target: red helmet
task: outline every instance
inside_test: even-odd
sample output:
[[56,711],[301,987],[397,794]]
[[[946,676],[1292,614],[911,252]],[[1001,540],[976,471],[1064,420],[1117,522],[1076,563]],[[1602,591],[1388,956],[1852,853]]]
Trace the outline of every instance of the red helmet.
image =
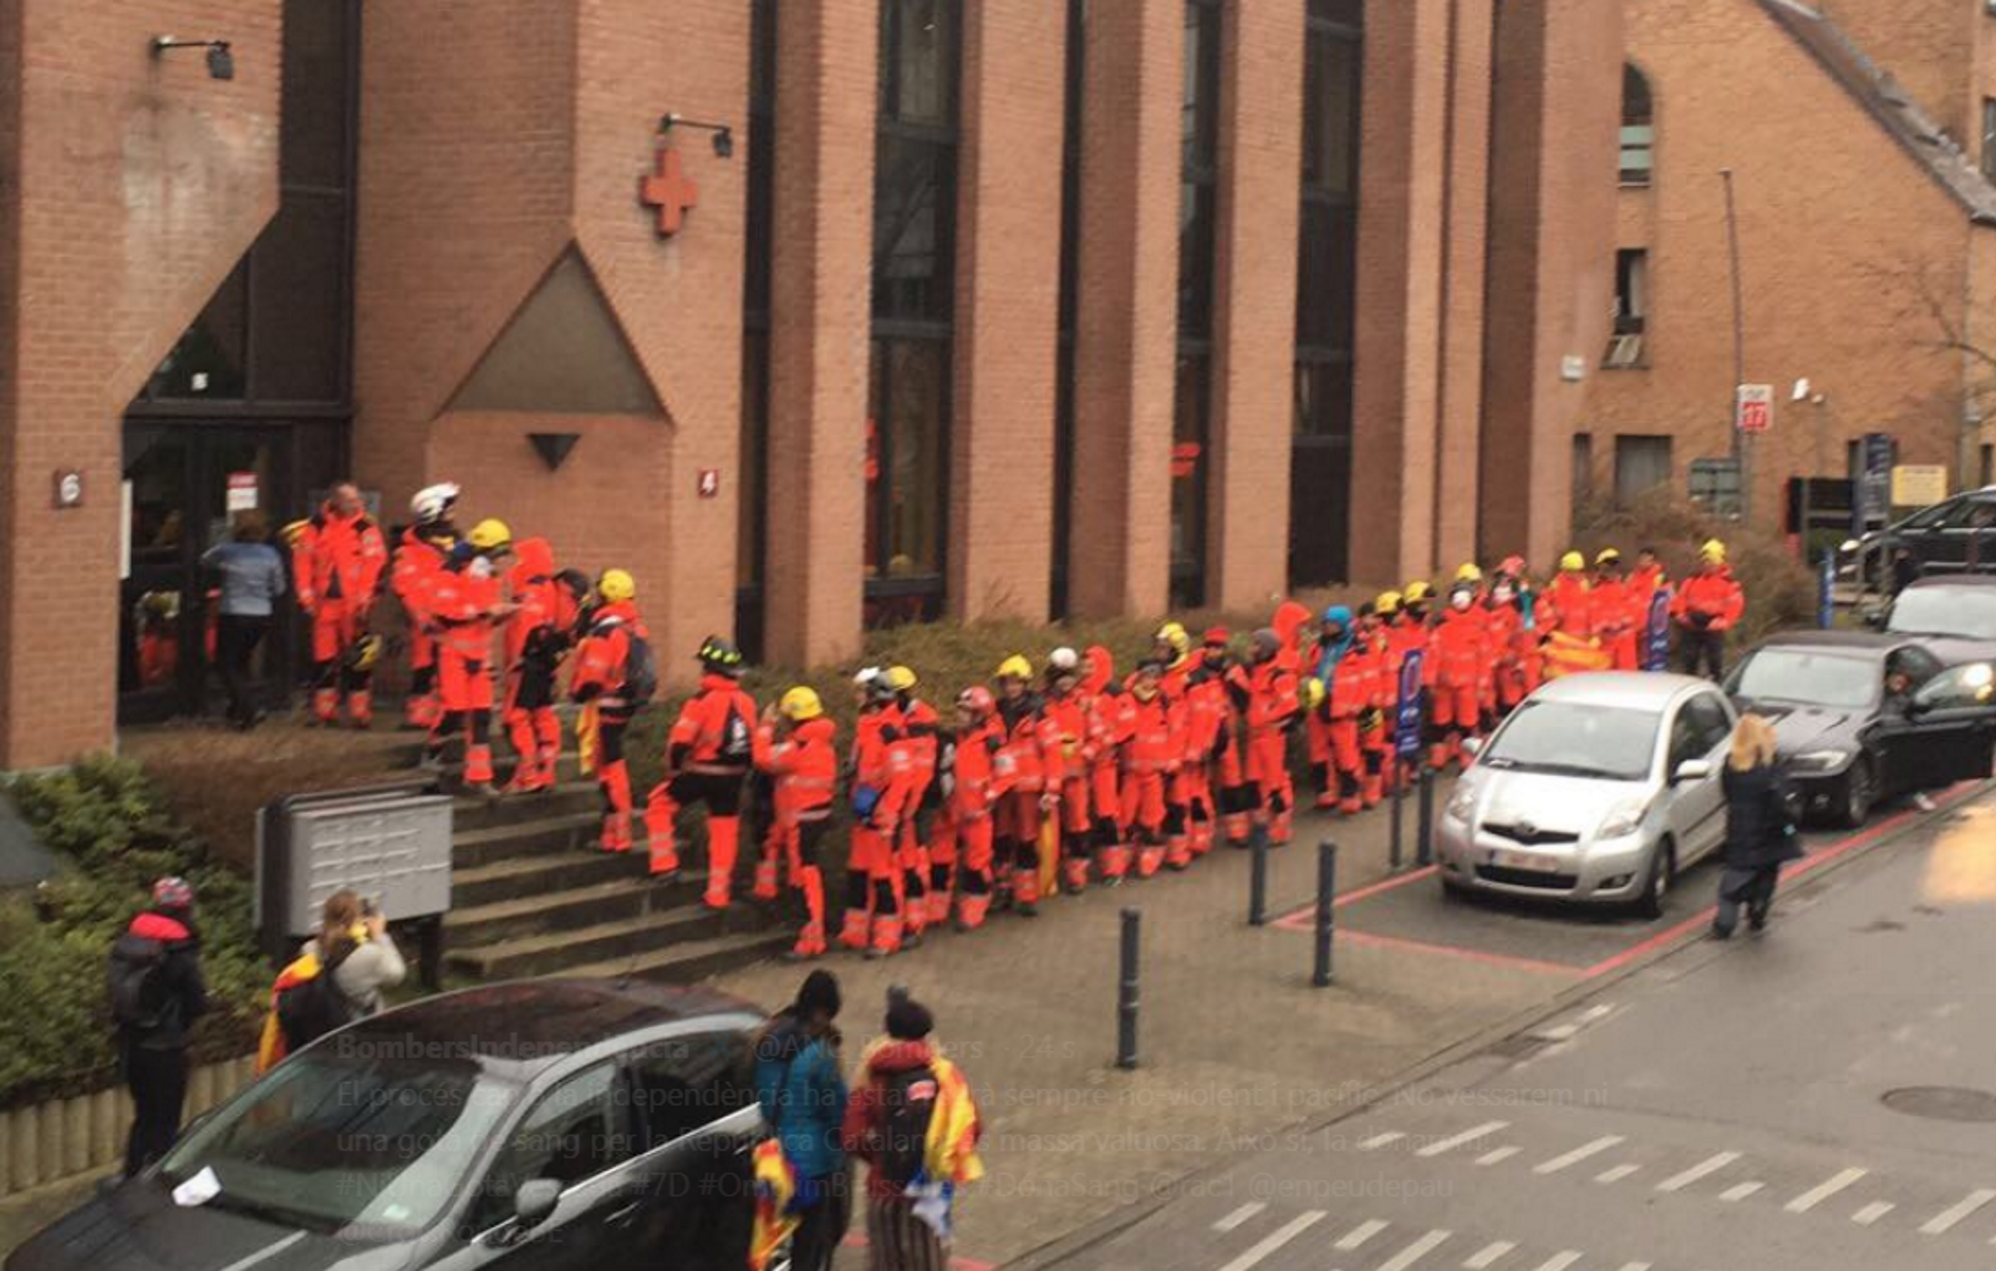
[[1526,567],[1526,563],[1521,556],[1514,555],[1505,558],[1500,564],[1497,573],[1517,578],[1522,575]]
[[957,698],[958,707],[969,712],[975,717],[980,719],[989,715],[995,708],[995,701],[990,691],[982,686],[972,686],[962,691]]
[[1207,646],[1224,646],[1230,643],[1232,637],[1226,627],[1216,626],[1208,629],[1204,634],[1203,643]]

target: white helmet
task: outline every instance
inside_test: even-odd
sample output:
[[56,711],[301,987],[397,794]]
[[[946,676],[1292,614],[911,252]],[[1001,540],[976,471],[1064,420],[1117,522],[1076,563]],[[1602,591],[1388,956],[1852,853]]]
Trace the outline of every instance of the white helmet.
[[410,504],[411,513],[418,524],[430,524],[447,516],[461,493],[456,483],[444,482],[420,490],[412,498]]
[[1073,648],[1064,646],[1053,650],[1048,659],[1048,666],[1058,672],[1072,672],[1079,667],[1079,655]]

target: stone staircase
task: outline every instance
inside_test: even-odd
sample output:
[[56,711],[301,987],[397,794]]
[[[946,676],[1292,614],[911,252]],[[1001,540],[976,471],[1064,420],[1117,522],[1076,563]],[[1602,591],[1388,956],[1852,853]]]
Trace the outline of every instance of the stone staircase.
[[[637,978],[687,984],[774,955],[789,944],[790,936],[762,906],[746,899],[746,883],[738,880],[736,905],[724,915],[710,912],[700,902],[705,875],[690,868],[670,883],[654,883],[648,875],[640,825],[638,848],[628,855],[605,854],[596,847],[601,802],[596,785],[580,777],[573,756],[563,757],[556,787],[540,794],[492,799],[460,793],[456,799],[452,907],[444,926],[447,970],[453,976],[482,982],[545,975]],[[446,774],[447,789],[458,785],[454,770]]]

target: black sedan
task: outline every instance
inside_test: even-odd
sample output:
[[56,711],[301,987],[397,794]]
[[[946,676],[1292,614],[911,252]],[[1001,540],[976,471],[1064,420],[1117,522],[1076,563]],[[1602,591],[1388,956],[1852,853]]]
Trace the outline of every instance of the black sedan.
[[766,1133],[753,1091],[751,1037],[764,1018],[745,1003],[711,992],[594,981],[545,980],[482,987],[422,1001],[340,1030],[296,1054],[195,1125],[161,1163],[58,1221],[14,1252],[6,1271],[216,1271],[250,1267],[305,1271],[385,1271],[389,1268],[537,1271],[673,1265],[736,1271],[745,1264],[754,1204],[747,1155]]
[[1954,574],[1922,577],[1903,589],[1877,621],[1880,629],[1903,638],[1916,638],[1949,663],[1977,660],[1996,660],[1996,574],[1974,575]]
[[1962,493],[1918,511],[1896,523],[1844,542],[1841,551],[1841,568],[1861,571],[1865,583],[1877,586],[1890,576],[1892,557],[1903,547],[1924,572],[1996,572],[1996,485]]
[[1875,805],[1898,796],[1942,788],[1961,780],[1990,776],[1996,744],[1996,674],[1988,660],[1950,664],[1925,642],[1884,634],[1804,630],[1776,635],[1757,647],[1734,671],[1726,686],[1739,708],[1768,718],[1775,724],[1782,762],[1808,813],[1851,826],[1861,825]]

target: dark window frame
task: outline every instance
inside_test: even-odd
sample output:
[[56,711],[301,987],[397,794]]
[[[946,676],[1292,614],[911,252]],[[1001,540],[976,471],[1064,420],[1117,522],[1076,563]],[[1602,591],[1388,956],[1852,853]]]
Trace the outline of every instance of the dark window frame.
[[[1619,182],[1622,187],[1634,189],[1653,187],[1655,180],[1656,116],[1654,96],[1648,76],[1632,63],[1625,61],[1620,116],[1620,149]],[[1633,129],[1647,129],[1647,137],[1632,140],[1630,134]],[[1627,160],[1632,156],[1642,156],[1644,164],[1632,165]]]
[[774,225],[774,175],[777,97],[778,0],[752,0],[751,20],[743,297],[743,410],[740,465],[744,479],[739,497],[747,504],[737,524],[747,523],[746,541],[737,541],[737,553],[747,559],[737,567],[736,640],[752,660],[762,658],[769,534],[768,487],[771,297]]
[[1062,168],[1061,243],[1060,247],[1055,408],[1055,480],[1050,575],[1049,614],[1056,619],[1068,616],[1071,594],[1068,557],[1072,530],[1076,464],[1076,317],[1078,309],[1081,179],[1080,163],[1086,87],[1085,50],[1088,0],[1067,0]]
[[1983,98],[1982,111],[1982,134],[1979,158],[1979,169],[1986,180],[1996,183],[1996,96]]
[[[1181,103],[1180,232],[1179,240],[1177,357],[1172,464],[1177,467],[1179,446],[1197,445],[1199,449],[1190,478],[1173,477],[1171,542],[1184,538],[1196,545],[1190,555],[1173,554],[1170,563],[1171,603],[1178,609],[1198,608],[1205,604],[1211,534],[1209,501],[1211,460],[1215,289],[1219,216],[1220,152],[1219,138],[1225,25],[1221,0],[1184,0],[1184,21],[1188,32],[1187,65],[1181,72],[1187,92]],[[1182,436],[1177,423],[1187,412],[1182,397],[1188,363],[1197,367],[1201,398],[1191,416],[1198,421],[1194,436]],[[1191,250],[1186,249],[1187,206],[1196,226],[1203,202],[1204,230],[1193,232]],[[1178,481],[1193,483],[1182,499],[1193,524],[1180,525]],[[1196,28],[1197,46],[1189,43]]]

